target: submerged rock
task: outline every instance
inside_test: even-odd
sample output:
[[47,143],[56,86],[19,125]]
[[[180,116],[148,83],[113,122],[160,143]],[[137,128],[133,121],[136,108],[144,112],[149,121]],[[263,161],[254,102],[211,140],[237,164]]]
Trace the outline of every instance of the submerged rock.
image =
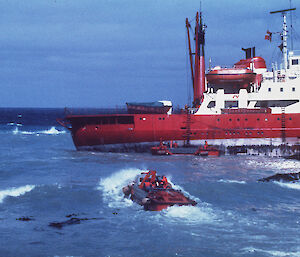
[[82,219],[78,218],[69,218],[71,219],[61,222],[53,222],[49,223],[49,226],[54,227],[60,229],[64,227],[65,226],[69,225],[80,224],[80,223]]
[[24,221],[30,221],[35,219],[31,217],[33,216],[27,217],[29,216],[24,216],[19,218],[18,218],[15,220]]
[[280,174],[280,173],[275,174],[275,175],[260,179],[257,181],[264,182],[275,181],[292,182],[299,181],[300,177],[300,172],[296,173],[284,173]]
[[83,221],[92,220],[97,220],[101,218],[79,218],[73,217],[72,216],[76,215],[77,214],[72,214],[70,215],[65,216],[68,217],[72,217],[69,219],[65,221],[59,222],[53,222],[49,223],[49,226],[52,227],[56,228],[61,229],[65,226],[77,224],[80,224],[82,220]]

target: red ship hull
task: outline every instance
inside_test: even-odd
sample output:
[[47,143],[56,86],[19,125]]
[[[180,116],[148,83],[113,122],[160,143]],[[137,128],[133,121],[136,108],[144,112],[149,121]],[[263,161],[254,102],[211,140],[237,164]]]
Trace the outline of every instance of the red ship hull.
[[174,114],[170,115],[162,114],[145,114],[85,115],[81,116],[71,115],[65,118],[71,125],[71,130],[74,143],[77,149],[112,144],[120,144],[150,142],[158,142],[162,140],[192,140],[225,139],[254,138],[297,138],[300,134],[300,114],[272,114],[268,112],[264,112],[258,113],[249,111],[244,113],[239,110],[239,112],[229,112],[225,114],[215,115],[191,115],[187,120],[187,114]]

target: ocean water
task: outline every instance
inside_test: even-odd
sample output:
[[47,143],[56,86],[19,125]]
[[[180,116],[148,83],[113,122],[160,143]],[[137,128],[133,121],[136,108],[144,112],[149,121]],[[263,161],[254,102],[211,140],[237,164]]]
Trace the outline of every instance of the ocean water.
[[[279,182],[257,182],[258,179],[278,173],[289,172],[300,172],[300,161],[258,156],[234,156],[228,155],[217,158],[212,157],[208,158],[189,156],[153,156],[148,153],[116,153],[80,152],[75,150],[70,133],[56,123],[55,118],[63,116],[63,109],[0,109],[0,256],[178,256],[300,256],[300,184]],[[166,175],[172,183],[198,202],[196,207],[172,207],[161,212],[144,211],[142,207],[123,197],[121,188],[134,179],[138,173],[154,168],[160,174]],[[56,223],[62,227],[50,226]]]

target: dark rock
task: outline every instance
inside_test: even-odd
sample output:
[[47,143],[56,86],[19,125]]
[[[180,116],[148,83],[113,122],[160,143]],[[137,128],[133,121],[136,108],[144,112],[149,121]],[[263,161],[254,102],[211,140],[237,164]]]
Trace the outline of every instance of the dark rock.
[[[79,218],[73,217],[65,221],[61,222],[53,222],[49,223],[49,226],[52,227],[56,228],[61,229],[65,226],[77,224],[80,224],[82,220],[83,221],[92,220],[97,220],[101,218]],[[68,215],[66,216],[70,216],[70,217],[74,215],[73,213],[72,215]]]
[[66,221],[60,222],[53,222],[49,223],[49,226],[54,227],[60,229],[64,227],[65,226],[69,225],[80,224],[81,219],[77,218],[72,218]]
[[300,177],[300,172],[296,173],[285,173],[281,174],[279,173],[275,174],[275,175],[260,179],[257,181],[264,182],[275,181],[292,182],[299,181]]
[[22,216],[24,217],[17,218],[16,220],[24,221],[28,221],[35,220],[30,216],[31,217],[26,216]]

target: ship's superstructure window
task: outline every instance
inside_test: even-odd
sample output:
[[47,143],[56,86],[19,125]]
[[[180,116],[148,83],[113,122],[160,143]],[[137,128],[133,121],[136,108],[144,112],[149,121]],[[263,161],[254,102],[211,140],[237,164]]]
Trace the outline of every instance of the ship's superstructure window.
[[292,65],[298,65],[299,64],[299,60],[297,59],[293,59],[292,61]]
[[280,92],[283,92],[283,88],[280,88]]
[[293,87],[292,89],[293,93],[295,91],[295,87]]
[[[134,124],[134,117],[132,116],[96,116],[92,117],[84,117],[79,120],[78,119],[78,123],[82,123],[90,125],[102,125],[117,124]],[[100,129],[100,127],[98,126],[96,126],[95,129]],[[74,121],[74,125],[76,123],[75,119]]]
[[286,107],[294,104],[300,101],[298,100],[266,100],[268,101],[265,100],[261,101],[257,101],[255,105],[255,107],[265,107],[263,108],[272,107]]
[[268,92],[271,92],[271,88],[268,88]]
[[214,108],[216,104],[216,102],[214,101],[210,101],[208,105],[206,106],[209,108]]
[[229,108],[238,107],[238,101],[225,101],[225,108]]

